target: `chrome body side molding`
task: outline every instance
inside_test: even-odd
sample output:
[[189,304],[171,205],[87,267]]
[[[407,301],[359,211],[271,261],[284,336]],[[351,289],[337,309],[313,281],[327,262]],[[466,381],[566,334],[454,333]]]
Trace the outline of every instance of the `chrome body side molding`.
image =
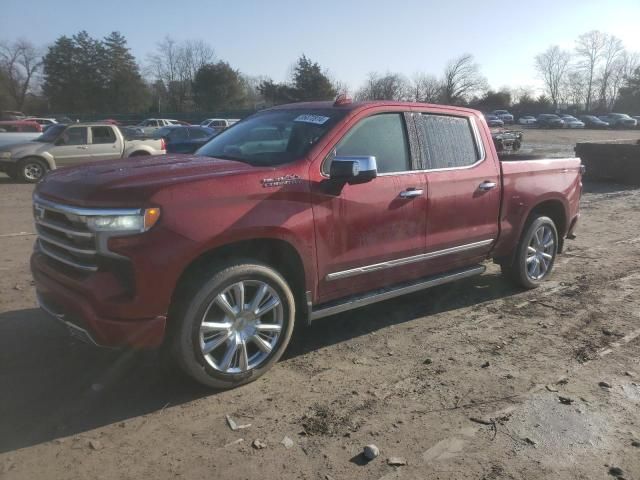
[[483,247],[491,244],[495,240],[491,239],[480,241],[436,251],[379,263],[355,268],[331,273],[325,276],[328,281],[341,279],[380,270],[418,262],[443,256],[458,253]]

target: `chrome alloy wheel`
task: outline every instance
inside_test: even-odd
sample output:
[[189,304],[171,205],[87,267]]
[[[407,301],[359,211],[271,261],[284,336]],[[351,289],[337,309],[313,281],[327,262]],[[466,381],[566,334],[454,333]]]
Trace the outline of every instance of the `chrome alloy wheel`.
[[542,225],[534,232],[527,248],[526,269],[528,277],[533,280],[540,280],[547,274],[552,264],[556,249],[554,233],[550,227],[546,225]]
[[39,163],[34,162],[30,162],[23,166],[24,177],[28,180],[32,181],[36,181],[40,179],[43,175],[44,171],[42,167]]
[[278,343],[283,328],[284,310],[280,296],[269,284],[258,280],[243,280],[228,287],[217,295],[207,308],[200,323],[199,338],[200,348],[205,360],[211,367],[220,372],[230,374],[244,373],[259,366],[265,362]]

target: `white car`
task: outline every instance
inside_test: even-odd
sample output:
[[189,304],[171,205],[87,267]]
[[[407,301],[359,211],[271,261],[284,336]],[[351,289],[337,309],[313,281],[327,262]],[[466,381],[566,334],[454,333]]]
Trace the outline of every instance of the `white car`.
[[159,119],[151,118],[143,121],[139,123],[136,127],[141,129],[144,134],[150,134],[163,127],[173,125],[177,125],[181,123],[176,120],[172,119]]
[[523,116],[518,119],[518,123],[522,125],[531,125],[536,124],[536,119],[534,116],[530,115],[527,115]]
[[43,126],[46,126],[56,124],[59,122],[54,118],[33,117],[29,117],[24,120],[34,121]]
[[560,116],[565,123],[565,127],[574,129],[577,128],[583,128],[585,127],[585,123],[573,116],[571,115],[565,114]]
[[239,119],[231,119],[209,118],[211,119],[206,119],[202,122],[200,124],[201,127],[205,127],[212,128],[219,130],[225,129],[231,126],[239,121]]
[[501,120],[506,124],[513,124],[514,122],[514,116],[506,110],[495,110],[490,114],[497,117]]

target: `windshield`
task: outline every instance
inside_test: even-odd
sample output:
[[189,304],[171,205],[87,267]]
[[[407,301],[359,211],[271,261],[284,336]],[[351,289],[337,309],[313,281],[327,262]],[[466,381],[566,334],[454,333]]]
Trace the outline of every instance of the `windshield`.
[[46,129],[46,130],[42,135],[35,139],[35,141],[47,143],[53,143],[60,134],[66,127],[66,125],[59,124],[55,124]]
[[256,114],[238,123],[221,133],[197,151],[196,155],[242,161],[253,165],[268,166],[291,162],[305,155],[313,145],[345,115],[346,110],[328,109],[317,109],[311,110],[294,109],[290,110],[271,110]]

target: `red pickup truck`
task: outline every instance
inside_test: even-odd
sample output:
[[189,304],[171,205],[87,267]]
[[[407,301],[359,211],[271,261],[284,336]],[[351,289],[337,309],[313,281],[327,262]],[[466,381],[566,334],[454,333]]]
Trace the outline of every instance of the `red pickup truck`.
[[565,238],[572,237],[578,219],[581,190],[581,160],[574,158],[500,162],[482,114],[465,108],[397,102],[354,103],[342,97],[336,101],[283,105],[256,113],[213,138],[194,155],[172,155],[89,164],[50,172],[34,189],[34,213],[38,236],[31,262],[39,303],[46,312],[65,323],[74,334],[97,345],[142,348],[166,346],[187,374],[209,387],[228,388],[256,379],[279,359],[291,338],[294,322],[301,324],[361,306],[482,273],[485,261],[492,258],[509,278],[525,288],[533,288],[548,277]]

